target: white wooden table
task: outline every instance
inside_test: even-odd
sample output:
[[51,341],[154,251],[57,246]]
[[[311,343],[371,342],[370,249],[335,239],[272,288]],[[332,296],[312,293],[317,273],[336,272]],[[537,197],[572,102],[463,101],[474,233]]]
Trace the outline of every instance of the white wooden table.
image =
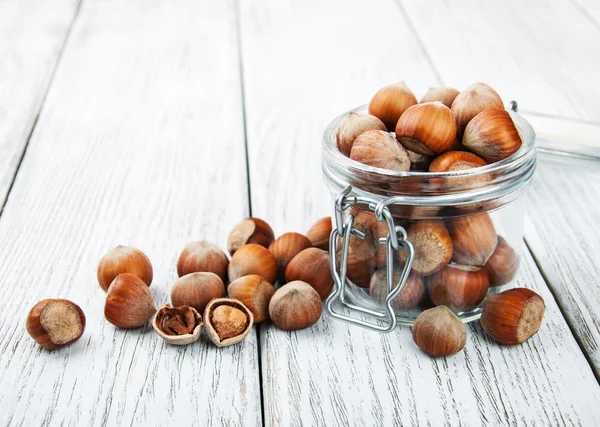
[[[542,165],[531,190],[519,284],[537,290],[547,302],[547,313],[540,333],[519,348],[502,347],[485,336],[477,323],[469,325],[466,350],[448,359],[431,359],[416,348],[406,327],[384,336],[324,318],[311,329],[290,333],[262,324],[241,344],[220,350],[206,342],[183,348],[168,347],[148,328],[120,331],[103,320],[103,297],[94,275],[100,255],[118,243],[142,248],[152,260],[156,275],[151,290],[158,304],[167,302],[179,251],[189,240],[206,239],[223,245],[233,224],[251,214],[266,219],[278,233],[306,230],[312,221],[331,212],[331,200],[321,180],[319,148],[322,131],[329,120],[351,106],[363,104],[381,85],[404,78],[419,97],[430,85],[445,84],[462,88],[477,80],[493,85],[506,100],[517,99],[524,111],[600,126],[600,6],[593,0],[479,2],[475,0],[337,0],[333,1],[253,0],[0,0],[0,316],[0,425],[209,425],[224,426],[377,425],[600,425],[600,202],[600,171],[566,170]],[[64,297],[80,303],[88,318],[86,333],[78,343],[53,354],[39,348],[26,335],[24,322],[28,309],[41,298]]]

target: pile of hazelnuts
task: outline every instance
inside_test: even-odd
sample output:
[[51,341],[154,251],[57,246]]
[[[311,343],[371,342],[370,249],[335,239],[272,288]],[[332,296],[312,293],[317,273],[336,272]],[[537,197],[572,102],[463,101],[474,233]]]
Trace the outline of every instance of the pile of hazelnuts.
[[[481,322],[483,329],[496,340],[505,344],[522,343],[539,331],[545,309],[543,299],[530,289],[513,289],[487,297],[490,289],[505,285],[514,279],[519,263],[518,254],[503,237],[498,235],[491,217],[484,211],[474,215],[440,219],[421,219],[417,209],[398,209],[396,223],[407,228],[407,236],[416,251],[410,275],[403,289],[391,303],[396,310],[403,311],[419,306],[422,310],[413,327],[413,340],[427,353],[434,356],[445,356],[460,351],[466,343],[466,329],[455,313],[468,312],[483,304]],[[367,113],[350,112],[340,120],[336,134],[336,143],[339,151],[353,160],[374,167],[397,171],[441,173],[474,169],[509,158],[523,145],[518,130],[496,91],[485,83],[476,83],[461,91],[448,87],[432,87],[419,102],[404,81],[381,88],[371,100]],[[351,235],[348,259],[348,276],[355,285],[367,289],[372,300],[383,305],[387,296],[385,241],[388,232],[386,223],[377,221],[372,211],[356,205],[349,211],[354,217],[353,226],[364,234],[364,239]],[[394,269],[394,284],[401,278],[401,266],[406,263],[406,251],[396,253],[399,263]],[[465,184],[470,178],[460,178],[455,184]]]
[[[220,347],[238,343],[246,337],[254,324],[270,319],[279,328],[285,330],[297,330],[309,327],[318,321],[322,313],[322,300],[332,291],[333,281],[329,267],[328,245],[331,229],[331,218],[324,218],[316,222],[305,235],[298,233],[286,233],[275,239],[273,230],[266,222],[258,218],[247,218],[234,227],[228,238],[228,249],[231,259],[218,246],[206,241],[194,241],[185,246],[178,259],[177,266],[178,278],[171,287],[171,303],[156,309],[153,297],[149,289],[153,279],[153,269],[150,260],[142,251],[131,247],[117,246],[102,257],[97,268],[98,283],[106,294],[104,314],[107,321],[120,328],[138,328],[150,321],[157,334],[170,344],[183,345],[197,341],[203,329],[214,344]],[[29,312],[26,324],[27,331],[41,347],[52,350],[64,347],[78,340],[85,330],[85,315],[78,305],[66,299],[46,299],[36,304]]]

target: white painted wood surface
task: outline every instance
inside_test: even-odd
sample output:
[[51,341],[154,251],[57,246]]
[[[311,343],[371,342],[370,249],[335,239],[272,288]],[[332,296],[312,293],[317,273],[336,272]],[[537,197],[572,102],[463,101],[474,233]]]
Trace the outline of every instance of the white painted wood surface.
[[[86,2],[81,7],[0,223],[0,288],[5,296],[0,301],[0,425],[149,425],[193,425],[244,426],[262,425],[256,331],[240,345],[219,350],[205,339],[184,348],[168,346],[149,328],[127,331],[117,329],[103,319],[104,296],[95,279],[97,262],[106,250],[118,244],[129,244],[144,250],[153,262],[155,275],[151,289],[157,305],[167,302],[179,252],[188,241],[205,238],[223,245],[230,228],[248,213],[241,93],[233,1],[181,2],[139,0]],[[80,342],[58,352],[43,351],[25,334],[24,321],[30,307],[41,298],[66,297],[80,304],[87,316],[87,328]]]
[[77,0],[0,0],[0,213],[41,105],[66,36],[77,9]]
[[[311,329],[290,334],[268,326],[261,328],[265,425],[329,424],[334,425],[448,424],[593,425],[600,423],[599,403],[600,387],[534,263],[527,253],[519,284],[537,289],[549,305],[545,325],[537,337],[521,347],[507,349],[488,340],[477,325],[471,326],[466,351],[446,360],[431,360],[414,346],[407,327],[385,337],[325,318]],[[401,8],[395,10],[393,1],[373,2],[305,2],[301,7],[294,2],[243,2],[241,12],[243,65],[253,213],[274,224],[278,234],[290,230],[304,231],[314,219],[331,211],[331,199],[321,183],[319,151],[321,134],[328,120],[349,107],[366,102],[380,85],[403,78],[418,94],[439,81]],[[441,77],[444,82],[452,84],[452,79]],[[576,109],[570,107],[569,114],[578,114]],[[430,2],[424,9],[434,9]],[[284,174],[293,179],[281,179]]]

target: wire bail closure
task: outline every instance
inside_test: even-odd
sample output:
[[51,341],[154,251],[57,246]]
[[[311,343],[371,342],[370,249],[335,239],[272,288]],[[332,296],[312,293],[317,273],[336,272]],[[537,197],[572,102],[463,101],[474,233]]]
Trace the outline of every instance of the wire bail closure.
[[[330,268],[334,281],[334,288],[332,293],[326,300],[326,311],[333,317],[364,328],[387,333],[395,329],[397,325],[397,320],[393,306],[393,300],[403,289],[408,278],[414,259],[414,247],[407,238],[406,230],[400,226],[395,226],[394,221],[388,206],[394,202],[394,198],[389,198],[378,202],[372,198],[351,195],[352,187],[348,186],[339,193],[335,202],[335,225],[330,236]],[[388,235],[384,238],[380,238],[378,244],[386,244],[386,281],[388,294],[385,301],[385,311],[377,311],[354,304],[349,301],[347,291],[347,275],[350,238],[351,233],[361,239],[365,239],[365,234],[354,227],[354,215],[350,214],[347,220],[344,224],[343,215],[344,211],[355,204],[364,204],[374,213],[377,221],[381,222],[385,221],[388,228]],[[395,252],[403,249],[407,251],[407,260],[398,283],[393,283]],[[368,321],[347,315],[335,310],[334,304],[338,301],[341,306],[355,313],[368,315],[375,319]],[[342,238],[341,261],[338,268],[338,260],[337,247],[338,237]]]

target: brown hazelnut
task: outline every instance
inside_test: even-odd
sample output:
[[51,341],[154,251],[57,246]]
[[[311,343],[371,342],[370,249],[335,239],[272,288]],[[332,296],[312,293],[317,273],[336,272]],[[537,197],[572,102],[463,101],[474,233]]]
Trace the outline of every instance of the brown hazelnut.
[[285,330],[297,330],[309,327],[316,323],[320,318],[322,311],[322,305],[320,295],[308,284],[301,281],[291,281],[286,285],[278,289],[273,296],[269,304],[269,313],[272,320],[278,328]]
[[464,131],[468,123],[479,113],[490,108],[503,108],[503,104],[502,100],[495,90],[485,83],[475,83],[458,94],[452,104],[451,110],[455,119],[457,127],[457,138],[462,141]]
[[507,345],[521,344],[537,333],[541,326],[545,310],[544,299],[533,291],[525,288],[515,288],[488,297],[484,302],[480,322],[483,329],[487,334],[500,343]]
[[[370,285],[370,279],[376,268],[375,261],[375,257],[362,260],[357,257],[353,249],[350,247],[348,252],[347,273],[347,278],[358,287],[368,289]],[[338,262],[341,262],[341,254],[337,256]]]
[[460,92],[458,90],[450,87],[431,87],[423,97],[420,101],[421,104],[429,102],[433,102],[438,101],[444,104],[446,107],[450,108],[454,100]]
[[520,136],[509,113],[502,109],[493,108],[483,111],[473,118],[466,127],[462,141],[463,145],[470,150],[474,152],[490,163],[496,162],[504,159],[510,156],[520,148],[522,143]]
[[464,151],[450,151],[437,156],[431,163],[429,167],[429,172],[448,172],[465,170],[487,165],[486,161],[472,153]]
[[120,328],[136,328],[145,324],[156,312],[152,296],[147,286],[142,280],[137,277],[127,273],[124,273],[117,276],[108,289],[106,299],[104,311],[105,318],[114,325]]
[[427,172],[432,161],[433,157],[413,152],[413,151],[408,150],[409,158],[411,163],[410,170],[413,171],[418,171]]
[[367,131],[356,138],[350,154],[350,158],[358,162],[371,166],[390,170],[401,171],[408,171],[410,168],[410,159],[408,153],[404,147],[398,143],[394,137],[389,133],[384,131]]
[[298,233],[290,232],[282,235],[272,242],[268,249],[272,253],[277,263],[278,275],[279,284],[285,284],[285,272],[288,264],[296,255],[305,249],[313,247],[312,242],[305,236]]
[[452,259],[455,263],[478,266],[484,266],[495,250],[497,243],[497,235],[491,217],[486,213],[459,218],[448,221],[448,229],[452,238],[454,250]]
[[436,155],[448,150],[456,137],[456,125],[451,110],[440,102],[430,102],[432,103],[418,104],[407,109],[398,122],[396,129],[396,138],[406,149],[421,154],[429,156]]
[[402,81],[397,83],[391,84],[384,87],[379,90],[372,99],[369,105],[369,113],[379,118],[386,126],[389,131],[394,131],[398,121],[407,108],[413,105],[417,104],[417,99],[405,83]]
[[519,266],[519,257],[515,251],[506,241],[503,237],[498,236],[498,242],[495,250],[491,257],[488,260],[484,268],[488,275],[489,276],[490,286],[499,286],[504,285],[512,281],[515,276]]
[[[423,301],[426,291],[423,281],[421,277],[410,275],[402,291],[393,299],[392,304],[395,310],[407,310],[413,308]],[[387,275],[385,270],[378,270],[372,276],[370,284],[370,296],[377,304],[384,304],[388,295],[387,288]],[[395,268],[393,278],[394,287],[396,286],[400,279],[402,271],[400,268]]]
[[200,336],[202,327],[202,317],[195,308],[184,305],[173,308],[170,304],[166,304],[158,310],[152,321],[152,326],[159,336],[169,344],[180,345],[184,345],[192,343],[198,340]]
[[456,315],[451,310],[444,306],[439,306],[434,308],[426,310],[419,314],[413,326],[412,333],[414,342],[426,353],[434,357],[441,357],[454,354],[462,350],[466,343],[466,329],[464,325]]
[[332,222],[331,217],[325,217],[320,219],[315,223],[311,227],[306,234],[308,238],[312,243],[313,246],[324,250],[329,251],[329,240],[332,230]]
[[59,349],[75,342],[81,337],[85,329],[86,323],[86,319],[84,313],[78,305],[66,299],[46,299],[37,303],[28,313],[26,324],[26,328],[29,335],[41,346],[49,350]]
[[124,273],[130,273],[140,278],[148,287],[152,283],[153,275],[153,269],[150,261],[144,253],[137,249],[131,247],[121,246],[117,246],[104,255],[99,263],[97,271],[97,277],[101,288],[106,292],[108,288],[117,275]]
[[220,277],[211,272],[196,272],[185,275],[179,278],[174,284],[171,291],[171,301],[174,307],[183,306],[190,306],[202,314],[208,302],[213,299],[225,296],[225,287]]
[[270,300],[275,292],[275,287],[260,276],[256,275],[249,275],[241,277],[234,281],[229,285],[227,290],[230,297],[238,300],[244,304],[253,314],[255,323],[259,323],[269,318],[268,307]]
[[349,156],[354,140],[361,134],[370,130],[379,130],[386,131],[386,126],[382,121],[373,115],[353,112],[348,112],[340,122],[337,130],[336,137],[337,147],[344,155]]
[[487,274],[482,268],[466,265],[450,264],[427,279],[429,297],[435,305],[444,305],[455,311],[459,311],[468,310],[476,307],[483,301],[487,294],[489,287],[489,282]]
[[248,334],[252,328],[254,321],[252,312],[242,303],[236,299],[228,298],[215,298],[207,306],[204,313],[204,323],[207,334],[210,340],[218,347],[222,347],[234,344],[243,340]]
[[[423,276],[432,274],[440,270],[450,261],[453,251],[453,244],[447,229],[442,221],[434,220],[422,220],[414,223],[410,225],[407,231],[408,240],[412,243],[415,253],[412,268],[412,273],[416,275]],[[407,260],[407,252],[403,250],[398,253],[398,258],[404,265]]]
[[267,249],[274,239],[274,233],[270,225],[261,219],[252,217],[244,220],[235,226],[228,238],[228,249],[231,255],[233,255],[237,249],[247,244],[259,244]]
[[329,253],[323,250],[316,248],[309,248],[304,250],[294,257],[287,267],[285,275],[287,281],[299,281],[306,282],[315,289],[322,299],[326,298],[330,293],[333,287],[333,278],[331,274]]
[[177,264],[177,268],[178,276],[181,277],[194,272],[212,272],[219,276],[224,283],[227,281],[227,271],[229,260],[226,254],[217,246],[211,243],[204,241],[196,241],[186,245],[179,257]]
[[377,242],[375,240],[374,230],[377,226],[377,219],[373,213],[365,211],[356,211],[353,226],[356,229],[364,233],[365,237],[361,238],[352,234],[350,237],[350,245],[356,257],[360,260],[366,260],[375,256]]
[[275,283],[277,276],[277,263],[275,258],[269,250],[262,246],[257,244],[248,244],[239,248],[233,255],[228,268],[229,280],[233,281],[241,277],[252,274],[256,274],[262,277],[270,283]]

